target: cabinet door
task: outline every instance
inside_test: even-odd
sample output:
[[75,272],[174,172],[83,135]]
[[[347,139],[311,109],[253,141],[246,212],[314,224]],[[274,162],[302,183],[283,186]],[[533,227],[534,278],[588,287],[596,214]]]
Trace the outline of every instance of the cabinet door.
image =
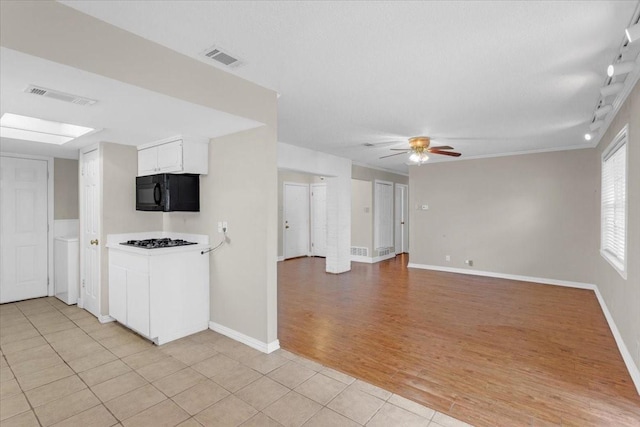
[[143,149],[138,151],[138,175],[150,175],[158,173],[157,170],[157,157],[158,152],[157,147],[149,147],[151,148]]
[[149,327],[150,323],[149,313],[150,314],[149,306],[150,302],[149,295],[149,277],[148,273],[144,273],[128,270],[127,275],[127,326],[148,337],[150,331]]
[[127,269],[113,265],[109,265],[109,315],[114,318],[119,322],[125,325],[127,324]]
[[171,142],[157,146],[157,161],[159,172],[166,173],[175,172],[181,172],[183,169],[183,145],[182,140]]

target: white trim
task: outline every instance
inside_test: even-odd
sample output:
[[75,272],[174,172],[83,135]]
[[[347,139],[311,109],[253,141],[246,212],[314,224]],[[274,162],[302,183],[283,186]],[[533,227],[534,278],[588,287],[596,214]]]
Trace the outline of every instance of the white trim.
[[[621,276],[625,280],[627,280],[628,253],[629,233],[628,226],[629,222],[628,217],[629,195],[628,191],[629,165],[629,140],[628,123],[626,123],[601,154],[600,170],[601,190],[601,195],[600,208],[601,212],[600,223],[600,246],[599,251],[601,255]],[[625,158],[625,191],[626,197],[624,209],[625,221],[625,226],[624,259],[621,263],[614,254],[604,249],[603,248],[604,235],[603,218],[603,202],[602,197],[604,197],[603,186],[603,171],[605,162],[621,149],[625,150],[624,154]]]
[[640,396],[640,370],[634,362],[632,357],[624,342],[612,316],[597,286],[594,289],[595,294],[607,321],[610,329],[613,335],[621,355],[638,393]]
[[[309,184],[309,234],[310,238],[309,245],[309,256],[313,256],[326,257],[326,247],[327,243],[326,228],[326,217],[327,199],[326,195],[327,189],[327,185],[325,181],[321,183],[313,183]],[[325,217],[325,250],[324,254],[316,254],[315,244],[316,238],[314,216],[315,218],[315,211],[317,203],[315,198],[313,196],[314,192],[314,188],[319,188],[317,187],[324,188],[325,194],[325,201],[324,205]]]
[[361,256],[355,255],[351,255],[351,261],[354,262],[368,263],[371,264],[379,262],[390,259],[395,258],[397,254],[395,252],[391,252],[391,253],[382,256],[372,257]]
[[422,264],[410,263],[409,262],[408,267],[422,269],[439,271],[463,274],[499,278],[519,281],[530,282],[568,287],[593,290],[596,289],[596,285],[587,283],[569,281],[520,275],[516,275],[500,273],[469,269],[456,268]]
[[284,256],[278,256],[277,258],[277,262],[281,262],[284,261]]
[[275,340],[269,343],[265,343],[227,327],[212,321],[209,321],[209,329],[219,333],[246,345],[267,354],[272,352],[280,348],[279,344],[279,340]]
[[286,207],[287,197],[286,186],[293,186],[306,187],[307,191],[308,220],[307,239],[307,252],[306,256],[310,256],[310,241],[311,237],[310,228],[310,184],[306,183],[301,183],[289,181],[283,181],[282,194],[283,209],[282,210],[282,242],[283,260],[286,259],[286,247],[287,242],[286,235],[286,225],[287,221],[285,217],[287,212]]
[[604,314],[608,324],[624,362],[639,395],[640,395],[640,370],[634,361],[624,342],[612,316],[601,294],[597,285],[593,284],[544,278],[499,273],[465,269],[445,267],[423,264],[409,263],[407,267],[464,274],[507,279],[551,285],[576,288],[595,291],[594,292]]
[[99,322],[105,324],[103,323],[108,323],[113,322],[117,319],[114,318],[109,315],[99,315],[98,318]]
[[4,152],[0,152],[0,156],[6,157],[46,161],[47,163],[47,224],[48,228],[47,235],[47,277],[48,281],[47,288],[47,296],[54,296],[55,292],[54,285],[54,257],[53,253],[54,243],[54,200],[55,196],[54,191],[54,157]]

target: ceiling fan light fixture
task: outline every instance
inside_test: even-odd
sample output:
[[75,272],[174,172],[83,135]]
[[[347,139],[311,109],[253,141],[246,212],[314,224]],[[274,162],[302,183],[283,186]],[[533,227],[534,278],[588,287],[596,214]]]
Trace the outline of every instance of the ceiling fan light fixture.
[[421,152],[415,151],[409,156],[409,160],[414,163],[420,164],[424,163],[429,159],[428,155],[424,152]]

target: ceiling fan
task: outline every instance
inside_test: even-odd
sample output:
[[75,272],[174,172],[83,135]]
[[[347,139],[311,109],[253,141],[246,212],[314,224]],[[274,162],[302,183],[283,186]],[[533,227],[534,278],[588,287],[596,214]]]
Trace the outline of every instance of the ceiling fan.
[[386,158],[403,154],[410,153],[409,160],[414,163],[419,164],[425,163],[429,158],[427,153],[438,154],[456,157],[461,156],[461,153],[451,151],[447,151],[455,149],[450,146],[440,146],[430,147],[431,137],[421,136],[417,136],[415,137],[409,138],[409,142],[410,148],[404,149],[397,149],[391,148],[392,151],[399,151],[401,152],[380,157],[380,159]]

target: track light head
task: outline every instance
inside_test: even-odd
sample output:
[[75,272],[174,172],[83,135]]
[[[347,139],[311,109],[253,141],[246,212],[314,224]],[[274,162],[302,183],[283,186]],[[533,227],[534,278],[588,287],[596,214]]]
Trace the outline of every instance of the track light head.
[[595,111],[595,118],[600,119],[607,115],[608,113],[612,111],[613,107],[609,104],[603,106],[599,108]]
[[604,87],[600,89],[601,94],[604,98],[605,97],[617,94],[618,93],[623,89],[624,85],[621,83],[615,83]]
[[625,30],[627,38],[628,39],[630,43],[637,42],[635,41],[640,40],[640,23],[636,23],[636,24],[630,27]]
[[607,70],[607,75],[610,77],[630,73],[636,66],[635,62],[628,61],[610,65]]
[[595,120],[589,127],[589,128],[591,131],[595,131],[601,127],[604,123],[604,121],[602,120]]

